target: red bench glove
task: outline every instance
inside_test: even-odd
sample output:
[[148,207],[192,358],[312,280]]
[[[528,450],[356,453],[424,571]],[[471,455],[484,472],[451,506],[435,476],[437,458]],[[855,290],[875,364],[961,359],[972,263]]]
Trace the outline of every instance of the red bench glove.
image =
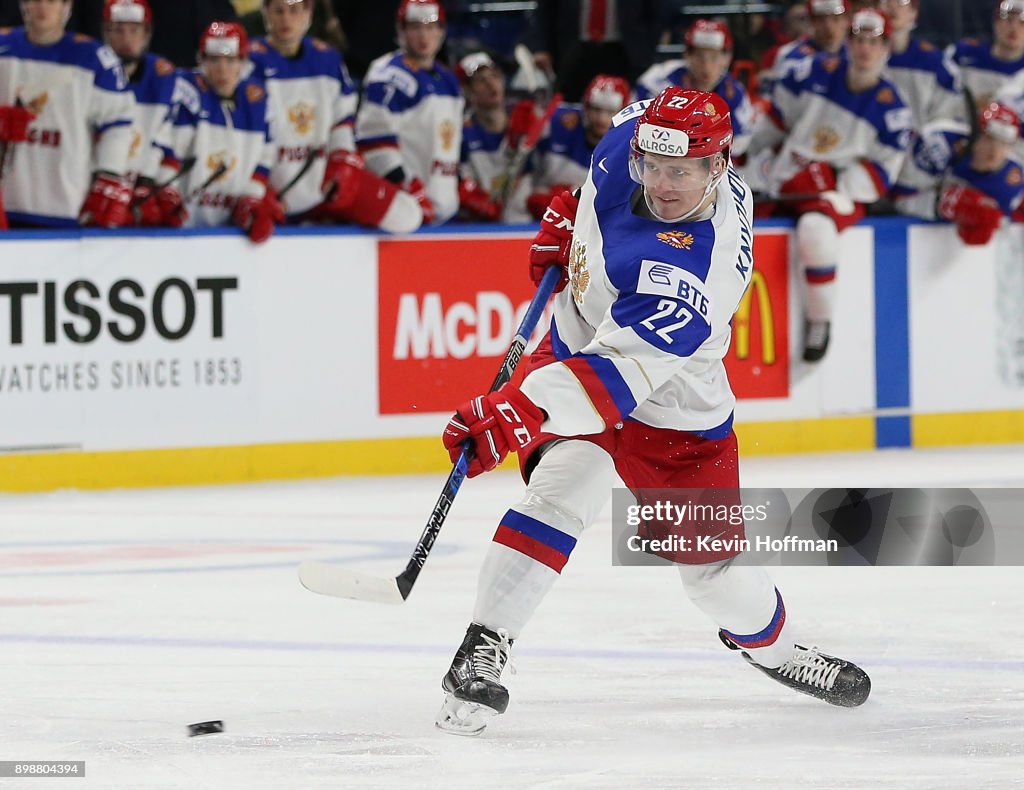
[[475,181],[471,179],[463,179],[459,184],[459,198],[460,208],[472,217],[493,223],[500,219],[502,208],[500,202],[490,200],[488,193]]
[[818,194],[836,189],[837,179],[835,170],[828,164],[824,162],[813,162],[782,184],[779,191],[781,195],[800,194]]
[[84,202],[80,214],[80,223],[93,227],[114,228],[127,226],[133,224],[133,220],[130,207],[133,193],[133,189],[125,178],[106,174],[99,174],[94,179],[91,189]]
[[321,186],[321,190],[325,197],[325,202],[333,211],[343,211],[349,208],[358,194],[362,171],[365,170],[365,162],[358,154],[347,150],[339,149],[332,152],[329,156]]

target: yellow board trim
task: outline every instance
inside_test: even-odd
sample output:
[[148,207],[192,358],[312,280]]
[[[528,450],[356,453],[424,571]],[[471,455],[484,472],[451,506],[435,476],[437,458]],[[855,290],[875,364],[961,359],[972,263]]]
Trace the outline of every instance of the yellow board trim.
[[[450,462],[437,437],[420,437],[175,449],[91,452],[14,453],[0,456],[0,491],[15,492],[47,491],[65,488],[94,489],[214,484],[340,476],[433,473],[450,471]],[[869,417],[737,424],[741,453],[753,455],[869,450],[875,446],[874,419]]]
[[1024,442],[1024,411],[1010,410],[989,412],[968,412],[914,415],[911,419],[911,432],[913,447],[942,447],[968,445],[1016,443]]

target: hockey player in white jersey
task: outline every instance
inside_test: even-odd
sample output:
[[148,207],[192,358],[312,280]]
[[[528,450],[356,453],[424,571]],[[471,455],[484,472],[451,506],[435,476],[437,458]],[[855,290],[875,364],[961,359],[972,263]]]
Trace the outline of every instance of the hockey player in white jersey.
[[[732,135],[727,104],[715,94],[669,87],[651,102],[635,103],[620,113],[594,153],[594,163],[578,197],[567,192],[554,198],[530,253],[531,275],[536,281],[551,264],[565,269],[549,332],[531,359],[521,386],[510,384],[462,404],[445,429],[444,444],[454,459],[468,441],[474,453],[469,476],[493,469],[510,451],[517,452],[527,487],[524,495],[502,518],[481,570],[473,619],[442,685],[447,697],[436,722],[443,729],[468,736],[481,732],[490,716],[505,712],[510,695],[499,679],[513,644],[560,574],[578,540],[606,504],[616,473],[634,493],[646,488],[700,488],[738,495],[738,450],[732,425],[735,402],[722,361],[731,340],[731,319],[752,276],[752,194],[728,160]],[[696,558],[658,552],[676,562],[687,595],[719,627],[721,639],[769,677],[838,706],[863,704],[871,688],[867,674],[851,663],[795,644],[782,597],[763,568],[728,563],[736,551],[713,551]],[[688,525],[690,540],[701,527]]]
[[307,35],[313,16],[313,0],[263,0],[263,13],[267,36],[252,42],[250,54],[254,76],[266,85],[275,155],[268,182],[282,197],[289,221],[353,222],[394,232],[412,232],[422,224],[423,212],[414,198],[368,170],[355,148],[354,123],[358,96],[340,54],[329,44]]
[[[506,191],[501,189],[509,175],[508,171],[515,147],[510,141],[516,130],[510,130],[510,114],[506,105],[506,76],[486,52],[472,52],[460,60],[455,72],[463,86],[468,106],[468,112],[463,128],[459,191],[460,213],[468,219],[480,221],[502,221],[510,223],[523,223],[531,220],[526,208],[526,200],[532,190],[532,174],[524,169]],[[531,101],[529,119],[535,118]],[[504,191],[507,197],[502,204],[501,195]]]
[[364,82],[363,101],[357,114],[356,135],[359,149],[372,171],[401,186],[416,197],[423,207],[425,224],[440,224],[453,217],[459,208],[458,179],[464,100],[458,80],[453,71],[436,60],[446,31],[446,14],[440,0],[402,0],[397,11],[396,24],[400,50],[378,57],[370,66]]
[[185,217],[181,194],[173,184],[158,191],[155,187],[156,177],[165,158],[174,156],[169,148],[177,70],[170,61],[147,51],[152,33],[152,13],[148,0],[106,0],[103,12],[103,27],[104,41],[120,58],[129,86],[135,97],[135,109],[131,128],[132,138],[128,164],[129,175],[134,185],[133,205],[136,223],[143,226],[181,227]]
[[[195,167],[182,179],[190,227],[212,227],[232,222],[243,229],[255,243],[264,242],[284,219],[283,209],[267,183],[273,152],[269,136],[266,93],[261,83],[241,77],[248,53],[248,38],[240,24],[233,22],[213,22],[200,39],[199,69],[184,75],[179,81],[176,99],[178,103],[173,132],[173,148],[179,159],[195,158]],[[161,172],[161,182],[174,173]]]
[[964,39],[949,47],[951,58],[959,67],[964,88],[969,91],[978,107],[982,107],[994,100],[1024,93],[1024,0],[1001,0],[994,6],[993,31],[992,41],[984,41],[971,38]]
[[983,245],[989,242],[1005,218],[1011,217],[1020,210],[1024,196],[1024,171],[1019,163],[1011,158],[1011,152],[1020,139],[1020,120],[1012,108],[993,101],[979,113],[976,138],[968,123],[952,120],[938,121],[926,127],[913,145],[908,161],[893,192],[897,211],[926,219],[945,219],[955,224],[959,238],[967,245]]
[[590,81],[584,92],[582,106],[570,103],[563,104],[556,109],[536,150],[537,161],[534,177],[534,192],[527,198],[527,206],[533,218],[541,219],[552,198],[563,191],[577,188],[585,180],[595,148],[611,126],[612,118],[629,103],[632,91],[628,82],[624,78],[599,73]]
[[131,224],[130,206],[132,190],[126,171],[132,139],[133,98],[127,87],[120,60],[109,48],[92,39],[64,31],[72,8],[71,0],[37,0],[21,3],[25,26],[0,32],[0,105],[23,105],[37,116],[28,127],[27,140],[17,145],[4,171],[3,184],[10,223],[23,226],[76,226],[80,223],[106,228]]
[[759,205],[759,212],[796,216],[797,253],[805,284],[805,316],[804,361],[818,362],[825,356],[830,337],[840,232],[866,216],[866,205],[885,197],[902,168],[911,133],[912,117],[894,85],[881,77],[889,50],[889,22],[882,12],[868,8],[853,15],[848,59],[823,54],[803,61],[777,85],[771,109],[758,120],[749,151],[752,158],[762,151],[771,152],[764,191],[779,198],[779,203]]
[[780,47],[775,54],[775,59],[759,78],[761,96],[771,99],[776,86],[801,60],[825,53],[846,57],[846,42],[850,25],[850,5],[848,0],[806,0],[812,30],[809,36],[799,38]]
[[754,120],[754,109],[744,86],[729,73],[733,50],[733,38],[727,25],[717,21],[698,19],[687,31],[684,38],[685,48],[685,60],[674,59],[653,65],[637,79],[635,91],[637,100],[651,98],[670,85],[678,85],[687,88],[716,93],[722,97],[730,107],[734,135],[733,158],[741,157],[748,146]]
[[959,69],[953,61],[949,52],[942,50],[912,34],[918,19],[919,0],[881,0],[880,7],[889,17],[891,26],[891,49],[884,76],[897,87],[903,99],[913,114],[914,128],[919,130],[933,121],[967,117],[967,109],[960,84]]

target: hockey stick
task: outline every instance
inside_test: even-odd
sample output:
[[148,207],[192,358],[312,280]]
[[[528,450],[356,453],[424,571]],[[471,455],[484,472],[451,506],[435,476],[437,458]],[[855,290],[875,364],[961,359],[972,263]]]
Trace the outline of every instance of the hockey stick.
[[183,200],[183,204],[191,203],[195,200],[210,186],[223,175],[228,171],[229,167],[226,162],[222,162],[202,184],[191,191]]
[[193,169],[197,160],[195,157],[188,157],[182,161],[180,169],[171,177],[159,184],[152,184],[152,191],[146,195],[134,197],[129,206],[130,210],[136,208],[152,196],[172,185],[179,180]]
[[283,204],[285,197],[291,190],[309,171],[317,159],[326,153],[326,146],[322,146],[310,152],[302,166],[292,179],[281,189],[277,196],[279,201]]
[[525,139],[520,142],[504,172],[496,181],[490,196],[491,201],[500,202],[503,206],[507,201],[526,164],[528,158],[535,148],[544,129],[563,100],[562,93],[556,93],[549,102],[543,114],[536,122]]
[[[430,515],[405,569],[397,577],[387,578],[365,575],[356,571],[325,562],[308,561],[299,566],[299,580],[310,591],[325,595],[381,603],[399,604],[407,599],[424,565],[459,490],[465,480],[471,455],[471,444],[467,442],[458,458]],[[546,271],[526,312],[490,389],[492,393],[510,380],[522,356],[529,338],[537,324],[561,274],[561,267],[553,266]]]

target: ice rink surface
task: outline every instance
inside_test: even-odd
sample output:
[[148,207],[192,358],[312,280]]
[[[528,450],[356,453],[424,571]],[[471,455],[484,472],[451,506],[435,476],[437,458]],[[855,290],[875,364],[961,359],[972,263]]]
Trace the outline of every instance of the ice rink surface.
[[[498,472],[466,483],[409,602],[394,608],[315,596],[299,587],[295,566],[306,558],[337,560],[389,576],[400,571],[444,480],[442,475],[227,487],[0,497],[0,760],[85,760],[85,779],[0,779],[0,786],[36,788],[426,788],[508,790],[515,788],[623,788],[929,790],[1024,787],[1024,575],[1019,568],[777,568],[774,573],[799,634],[826,651],[855,660],[871,674],[875,690],[862,709],[837,709],[777,686],[720,646],[715,629],[686,599],[673,569],[612,568],[609,514],[582,539],[558,584],[515,647],[510,709],[476,739],[437,732],[432,722],[443,698],[438,684],[469,622],[478,568],[498,518],[521,492],[517,476]],[[742,472],[745,486],[1024,486],[1024,448],[748,459]],[[188,738],[187,723],[223,719],[225,733]]]

